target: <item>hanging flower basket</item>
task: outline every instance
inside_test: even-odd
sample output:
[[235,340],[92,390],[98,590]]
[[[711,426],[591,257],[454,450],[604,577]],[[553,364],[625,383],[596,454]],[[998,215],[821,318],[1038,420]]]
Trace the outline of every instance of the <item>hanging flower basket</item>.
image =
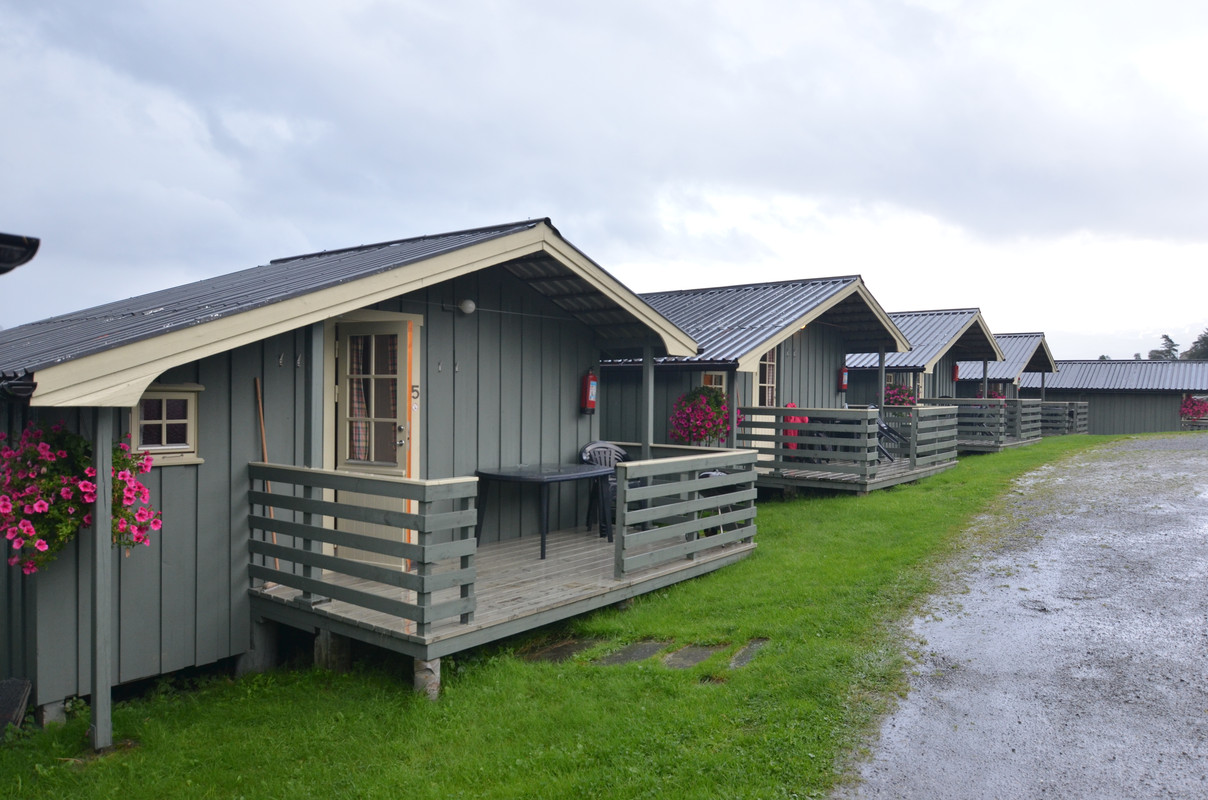
[[[693,445],[708,444],[722,440],[730,431],[729,410],[724,393],[716,387],[699,386],[683,394],[675,402],[670,420],[670,438],[677,442]],[[737,421],[742,422],[741,412]]]
[[[96,501],[96,469],[92,466],[91,447],[85,438],[55,425],[46,432],[31,422],[15,443],[9,443],[6,434],[0,431],[0,531],[4,531],[9,566],[21,565],[24,574],[32,574],[50,563],[81,529],[92,524],[91,505]],[[162,514],[149,506],[150,490],[136,477],[151,470],[152,456],[133,452],[124,441],[114,446],[112,462],[113,492],[112,502],[113,546],[150,545],[150,533],[162,529]]]

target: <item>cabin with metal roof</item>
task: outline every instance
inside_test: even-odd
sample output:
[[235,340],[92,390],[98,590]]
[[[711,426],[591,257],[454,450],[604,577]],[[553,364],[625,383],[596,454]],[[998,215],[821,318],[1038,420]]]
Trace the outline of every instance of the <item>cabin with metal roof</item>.
[[1087,404],[1087,431],[1092,434],[1125,434],[1176,431],[1181,427],[1180,408],[1186,396],[1208,394],[1208,360],[1061,360],[1056,362],[1058,369],[1055,376],[1024,372],[1019,389],[1024,397],[1041,398],[1049,402],[1083,402]]
[[1004,357],[998,361],[963,360],[958,362],[957,397],[999,396],[1010,399],[1019,397],[1019,387],[1024,372],[1030,372],[1045,375],[1057,372],[1057,366],[1042,332],[994,334],[994,338]]
[[[0,568],[0,672],[33,680],[33,702],[51,715],[67,696],[94,694],[94,721],[106,719],[107,687],[229,658],[250,669],[272,661],[273,625],[297,627],[329,642],[355,638],[414,657],[417,687],[435,691],[440,657],[666,586],[737,562],[754,549],[754,452],[654,447],[648,434],[620,473],[615,525],[601,512],[587,530],[590,481],[576,480],[582,445],[601,438],[601,415],[591,413],[582,391],[605,359],[694,358],[699,344],[566,240],[547,218],[289,257],[258,267],[0,331],[0,424],[14,436],[28,423],[64,423],[105,453],[124,436],[156,460],[146,480],[164,525],[151,546],[124,553],[109,548],[110,512],[99,492],[95,530],[81,532],[49,567],[28,576],[18,567]],[[630,499],[629,484],[641,479],[651,488]],[[497,478],[488,494],[480,470]]]
[[905,420],[901,441],[889,444],[878,437],[880,416],[874,408],[847,408],[847,352],[902,353],[910,343],[857,275],[642,294],[644,300],[701,344],[698,354],[654,359],[655,419],[645,424],[640,417],[640,366],[633,360],[604,363],[601,381],[603,429],[608,438],[622,441],[632,438],[643,424],[653,426],[655,441],[670,441],[670,420],[676,400],[697,386],[708,385],[724,391],[732,418],[730,443],[760,452],[759,485],[783,489],[828,488],[861,493],[920,478],[955,463],[955,450],[925,443],[920,454],[916,437],[935,422],[929,419],[918,427]]
[[849,373],[848,404],[884,404],[882,387],[893,385],[908,388],[915,399],[956,397],[957,363],[962,360],[1002,361],[1005,357],[978,308],[965,308],[922,311],[892,312],[888,315],[910,342],[911,348],[908,352],[885,353],[882,360],[879,353],[850,353],[846,360]]

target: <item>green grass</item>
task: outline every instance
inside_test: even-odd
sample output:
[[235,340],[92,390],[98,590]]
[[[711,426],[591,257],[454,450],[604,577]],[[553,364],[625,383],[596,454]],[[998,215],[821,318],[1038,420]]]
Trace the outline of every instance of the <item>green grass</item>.
[[[671,797],[762,798],[823,796],[840,777],[842,764],[906,685],[901,625],[948,573],[969,538],[962,535],[974,517],[993,507],[1017,475],[1105,440],[1077,435],[997,454],[964,458],[957,468],[919,483],[861,496],[817,496],[760,503],[758,550],[743,563],[638,599],[627,610],[606,610],[539,633],[443,660],[444,695],[434,704],[411,692],[404,664],[383,657],[343,675],[314,670],[282,671],[235,680],[216,678],[183,688],[168,684],[147,698],[114,707],[115,738],[130,743],[99,759],[88,755],[86,718],[14,738],[0,749],[0,797],[60,797],[447,798]],[[623,666],[598,666],[590,660],[635,640],[664,640],[670,649],[689,644],[723,644],[723,651],[690,670],[671,670],[655,659]],[[568,635],[600,642],[576,660],[559,664],[526,661],[523,653]],[[748,666],[729,669],[732,654],[754,637],[769,640]]]

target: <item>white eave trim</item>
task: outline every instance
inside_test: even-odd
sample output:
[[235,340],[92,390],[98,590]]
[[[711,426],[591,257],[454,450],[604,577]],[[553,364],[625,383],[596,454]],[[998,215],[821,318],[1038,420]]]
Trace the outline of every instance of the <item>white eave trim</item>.
[[550,226],[542,222],[531,228],[352,281],[195,326],[185,328],[38,370],[34,378],[38,384],[30,405],[44,407],[69,406],[132,407],[151,383],[166,370],[343,314],[537,252],[549,252],[652,329],[663,341],[670,355],[693,355],[698,351],[695,341],[656,313],[639,298],[563,240]]

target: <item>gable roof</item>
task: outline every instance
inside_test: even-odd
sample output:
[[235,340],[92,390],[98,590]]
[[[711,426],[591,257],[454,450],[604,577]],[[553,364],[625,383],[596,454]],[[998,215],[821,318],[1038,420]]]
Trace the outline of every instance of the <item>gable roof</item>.
[[577,320],[593,329],[608,353],[640,354],[642,344],[650,344],[671,355],[695,354],[697,344],[561,236],[547,218],[296,256],[242,271],[0,331],[0,380],[34,377],[38,385],[30,404],[45,406],[132,406],[151,381],[167,369],[488,267],[501,265]]
[[857,275],[650,293],[641,295],[652,307],[695,339],[701,346],[697,355],[665,360],[709,364],[736,364],[740,371],[753,371],[763,355],[812,322],[820,320],[840,330],[851,347],[883,347],[893,352],[909,349],[909,344]]
[[[886,369],[932,372],[937,362],[950,353],[958,357],[1002,361],[1004,355],[977,308],[965,308],[924,311],[892,312],[888,316],[910,341],[910,352],[887,353],[885,359]],[[847,366],[851,369],[879,368],[879,353],[854,353],[847,356]]]
[[[1057,366],[1049,350],[1043,332],[1025,333],[995,334],[995,339],[1006,359],[1002,361],[988,363],[986,371],[988,380],[1017,382],[1025,371],[1053,373],[1057,371]],[[959,366],[959,381],[982,381],[982,361],[960,361]]]
[[[1065,360],[1057,362],[1059,369],[1056,375],[1045,376],[1045,390],[1163,391],[1194,392],[1208,392],[1208,360]],[[1020,388],[1041,388],[1040,373],[1026,372],[1021,379]]]

